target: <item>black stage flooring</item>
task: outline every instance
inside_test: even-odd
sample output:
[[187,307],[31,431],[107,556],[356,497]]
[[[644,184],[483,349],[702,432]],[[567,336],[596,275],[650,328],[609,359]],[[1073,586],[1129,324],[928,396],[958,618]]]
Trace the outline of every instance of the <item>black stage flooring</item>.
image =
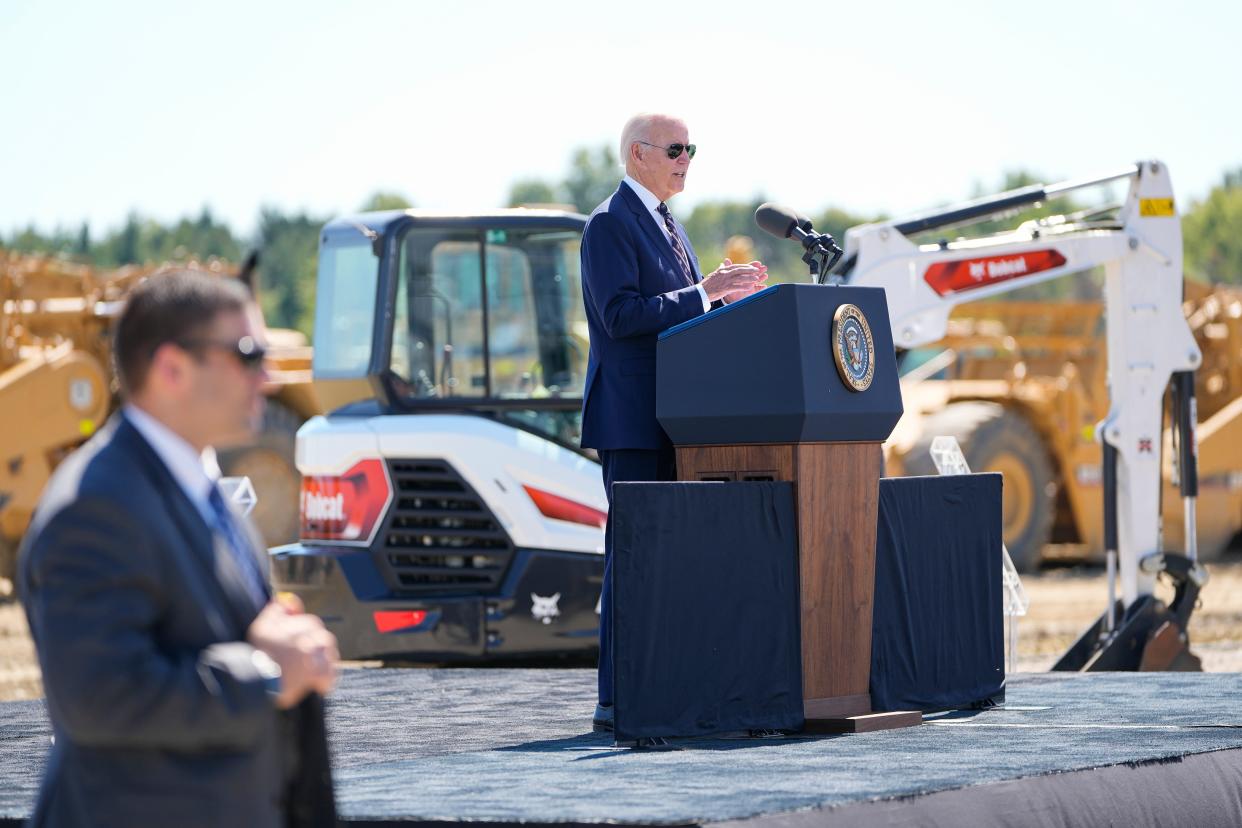
[[[610,822],[669,825],[739,823],[770,828],[894,825],[1024,825],[1242,826],[1242,685],[1237,674],[1027,674],[1010,677],[1005,706],[987,711],[928,714],[923,726],[896,731],[833,737],[675,739],[676,752],[617,750],[609,738],[589,731],[596,679],[592,670],[483,669],[355,669],[346,671],[328,707],[339,810],[346,822],[360,824],[477,822],[587,824]],[[31,812],[50,732],[42,701],[0,703],[0,822],[17,823]]]

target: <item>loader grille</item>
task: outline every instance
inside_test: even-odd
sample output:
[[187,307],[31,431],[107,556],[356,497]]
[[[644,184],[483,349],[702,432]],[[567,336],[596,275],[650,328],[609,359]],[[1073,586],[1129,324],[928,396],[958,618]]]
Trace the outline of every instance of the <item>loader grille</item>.
[[482,499],[447,461],[421,460],[388,460],[394,491],[394,501],[380,537],[379,553],[385,566],[387,579],[395,591],[406,595],[487,593],[498,589],[513,555],[513,546],[508,536]]

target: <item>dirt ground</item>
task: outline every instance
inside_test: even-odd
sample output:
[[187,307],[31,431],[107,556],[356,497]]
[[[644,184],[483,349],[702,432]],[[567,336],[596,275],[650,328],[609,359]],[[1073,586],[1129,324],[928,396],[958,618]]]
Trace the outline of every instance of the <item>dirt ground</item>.
[[[1107,601],[1105,578],[1101,568],[1080,566],[1048,569],[1036,576],[1024,576],[1023,584],[1031,603],[1028,615],[1018,620],[1018,672],[1045,672],[1103,610]],[[1242,555],[1233,552],[1228,560],[1210,566],[1211,579],[1201,594],[1201,605],[1191,620],[1192,651],[1201,657],[1206,672],[1242,672]],[[22,609],[15,601],[0,603],[0,701],[36,698],[42,695],[40,673]]]

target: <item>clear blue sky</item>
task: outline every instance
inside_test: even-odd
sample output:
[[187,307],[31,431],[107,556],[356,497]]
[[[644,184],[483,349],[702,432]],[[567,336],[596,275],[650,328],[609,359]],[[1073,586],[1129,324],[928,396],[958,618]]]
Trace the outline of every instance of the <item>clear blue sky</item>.
[[378,188],[403,193],[420,206],[458,208],[498,206],[515,178],[562,176],[573,148],[615,141],[621,123],[636,109],[663,109],[683,114],[700,149],[678,211],[710,198],[743,199],[761,193],[809,213],[831,205],[859,211],[908,212],[994,188],[1006,170],[1025,167],[1050,179],[1082,176],[1148,157],[1168,162],[1182,210],[1242,162],[1242,2],[966,2],[740,3],[718,2],[312,2],[64,2],[5,0],[0,8],[0,71],[4,79],[0,159],[0,233],[33,223],[44,230],[89,221],[96,236],[120,224],[131,209],[166,221],[208,206],[240,232],[252,231],[261,204],[325,214],[352,210]]

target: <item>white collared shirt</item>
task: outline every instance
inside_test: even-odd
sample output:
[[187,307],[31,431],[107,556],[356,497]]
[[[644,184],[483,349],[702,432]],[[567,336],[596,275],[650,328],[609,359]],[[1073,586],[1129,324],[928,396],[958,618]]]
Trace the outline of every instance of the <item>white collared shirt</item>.
[[219,479],[221,473],[214,448],[208,447],[200,454],[186,441],[153,416],[132,404],[126,404],[122,413],[147,441],[166,466],[178,484],[203,517],[208,526],[214,526],[216,519],[208,500],[211,489]]
[[[622,179],[635,193],[646,208],[656,226],[665,237],[671,240],[671,236],[663,219],[658,210],[661,200],[628,174]],[[702,298],[704,314],[710,310],[711,303],[705,291],[700,282],[695,285]]]

